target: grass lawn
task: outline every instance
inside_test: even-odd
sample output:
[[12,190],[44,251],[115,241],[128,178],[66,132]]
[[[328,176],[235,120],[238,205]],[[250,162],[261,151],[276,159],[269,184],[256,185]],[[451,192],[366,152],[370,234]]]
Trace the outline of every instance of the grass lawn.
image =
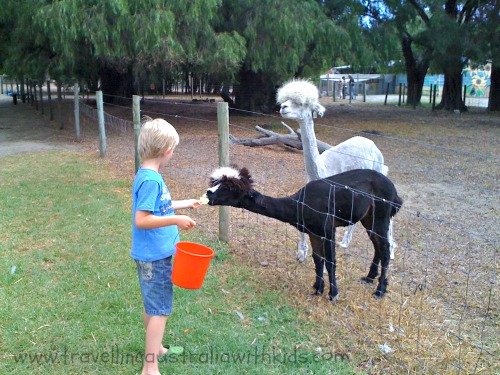
[[[134,264],[129,257],[130,231],[130,181],[111,179],[106,163],[77,153],[55,152],[3,158],[0,162],[0,374],[135,374],[141,370],[143,347],[142,307]],[[184,346],[184,354],[168,356],[162,359],[161,372],[173,374],[353,374],[352,368],[322,346],[314,337],[322,329],[318,324],[304,319],[296,308],[288,304],[284,296],[266,289],[249,269],[239,265],[222,244],[208,241],[200,231],[184,232],[181,239],[204,243],[217,252],[202,290],[193,291],[175,289],[174,313],[168,321],[164,344]]]

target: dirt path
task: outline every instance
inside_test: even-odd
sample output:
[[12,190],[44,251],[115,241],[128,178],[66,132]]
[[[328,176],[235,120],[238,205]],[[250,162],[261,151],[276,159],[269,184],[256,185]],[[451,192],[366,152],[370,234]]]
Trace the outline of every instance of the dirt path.
[[0,95],[0,157],[29,152],[27,153],[46,151],[58,149],[73,149],[77,146],[62,141],[62,136],[56,127],[55,123],[48,120],[48,116],[40,116],[31,105],[20,103],[17,105],[13,105],[12,97],[4,95]]

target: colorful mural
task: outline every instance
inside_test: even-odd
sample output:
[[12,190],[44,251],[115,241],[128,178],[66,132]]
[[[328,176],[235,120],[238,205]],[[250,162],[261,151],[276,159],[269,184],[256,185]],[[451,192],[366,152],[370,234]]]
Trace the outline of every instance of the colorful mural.
[[487,97],[489,93],[490,82],[491,76],[491,63],[474,67],[470,65],[465,68],[463,72],[463,84],[467,86],[467,93],[472,97]]

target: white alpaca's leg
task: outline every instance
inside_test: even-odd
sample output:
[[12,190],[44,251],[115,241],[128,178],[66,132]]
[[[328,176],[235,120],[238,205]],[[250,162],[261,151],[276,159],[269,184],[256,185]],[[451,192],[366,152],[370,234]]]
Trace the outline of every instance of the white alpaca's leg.
[[391,260],[394,259],[395,247],[396,249],[397,245],[394,240],[393,235],[393,221],[391,218],[388,231],[388,239],[390,246],[390,258]]
[[298,247],[297,256],[297,260],[302,263],[306,260],[308,252],[308,246],[307,239],[304,233],[300,232],[299,233]]
[[355,224],[348,226],[346,230],[343,238],[339,245],[344,248],[347,248],[352,239],[353,232],[355,227]]

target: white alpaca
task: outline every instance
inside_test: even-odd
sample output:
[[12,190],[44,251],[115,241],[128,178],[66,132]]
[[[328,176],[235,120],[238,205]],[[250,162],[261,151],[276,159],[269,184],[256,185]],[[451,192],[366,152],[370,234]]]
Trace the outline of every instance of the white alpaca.
[[[373,169],[385,175],[388,173],[388,168],[384,163],[384,157],[373,141],[363,137],[355,136],[327,150],[320,154],[317,147],[317,142],[314,129],[313,113],[323,116],[325,109],[319,102],[319,95],[316,86],[306,80],[292,80],[281,87],[277,94],[277,101],[281,106],[280,113],[285,118],[296,120],[299,124],[301,133],[305,165],[308,181],[320,179],[354,169]],[[304,234],[300,233],[297,258],[301,263],[306,259],[308,251],[308,245]],[[347,248],[352,238],[354,225],[350,225],[347,229],[340,246]],[[388,236],[390,247],[391,260],[394,258],[394,249],[396,245],[393,240],[392,233],[392,221],[391,219]]]

